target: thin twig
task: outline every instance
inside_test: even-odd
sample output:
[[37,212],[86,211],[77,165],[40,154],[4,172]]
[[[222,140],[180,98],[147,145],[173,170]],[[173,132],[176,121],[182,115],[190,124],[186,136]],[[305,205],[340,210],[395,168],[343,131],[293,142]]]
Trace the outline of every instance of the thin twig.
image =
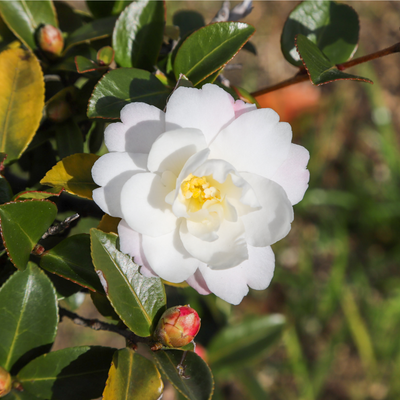
[[[354,59],[341,64],[336,65],[337,68],[342,71],[349,68],[359,64],[373,60],[387,55],[396,53],[400,52],[400,42],[394,45],[387,48],[371,54]],[[297,83],[303,82],[308,80],[308,76],[305,69],[302,68],[295,76],[272,86],[267,87],[251,93],[252,96],[255,97],[271,92],[278,90]]]
[[76,324],[81,326],[88,327],[94,330],[108,331],[116,333],[122,336],[134,345],[140,342],[150,342],[149,338],[144,338],[136,335],[132,332],[126,329],[122,329],[112,324],[107,323],[96,319],[89,319],[85,318],[62,307],[59,307],[60,318],[65,317],[69,318]]

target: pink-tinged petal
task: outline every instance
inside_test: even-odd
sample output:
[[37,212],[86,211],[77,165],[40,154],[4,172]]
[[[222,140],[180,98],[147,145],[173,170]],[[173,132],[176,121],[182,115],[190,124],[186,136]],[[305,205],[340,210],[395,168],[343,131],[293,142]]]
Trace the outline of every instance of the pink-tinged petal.
[[243,114],[222,131],[217,136],[210,146],[210,159],[222,159],[231,164],[239,171],[255,173],[265,177],[270,177],[276,172],[278,168],[286,159],[289,153],[292,136],[292,131],[290,125],[283,122],[279,122],[279,115],[271,109],[261,109],[253,111],[247,112]]
[[187,160],[196,153],[206,148],[207,146],[204,136],[200,130],[191,128],[185,128],[172,131],[169,131],[159,136],[154,143],[150,151],[147,165],[150,172],[156,172],[171,171],[177,176],[178,176]]
[[143,252],[141,241],[141,237],[142,235],[130,228],[128,224],[122,219],[118,226],[118,230],[120,245],[120,250],[124,253],[130,255],[135,263],[141,266],[140,272],[144,275],[148,277],[152,277],[157,276],[151,268]]
[[307,189],[310,175],[308,170],[306,169],[310,156],[308,150],[301,146],[295,144],[291,144],[290,151],[288,157],[273,175],[271,179],[284,188],[292,205],[296,204],[302,200]]
[[201,273],[200,269],[198,269],[193,275],[186,280],[186,282],[200,294],[202,295],[206,295],[211,293],[211,292],[208,288],[206,283]]
[[246,281],[246,277],[243,269],[240,265],[233,268],[218,270],[212,269],[205,265],[200,266],[200,270],[209,290],[217,296],[226,301],[234,305],[238,305],[247,294],[249,290]]
[[207,143],[211,142],[218,132],[234,120],[235,116],[232,98],[227,92],[215,85],[207,84],[200,89],[181,87],[176,90],[171,96],[167,104],[166,119],[166,130],[173,130],[179,128],[191,128],[200,129],[205,136]]
[[285,192],[281,186],[270,180],[256,174],[242,173],[243,178],[252,186],[262,207],[261,209],[242,216],[241,219],[245,227],[247,243],[253,246],[260,247],[268,246],[278,241],[284,237],[289,233],[293,219],[293,208]]
[[117,177],[128,172],[136,173],[146,171],[147,159],[147,154],[129,153],[123,152],[125,153],[108,153],[99,158],[94,164],[92,168],[92,176],[95,183],[100,186],[104,186],[116,177]]
[[238,100],[234,102],[233,106],[235,114],[235,119],[239,117],[241,115],[247,112],[252,111],[257,109],[257,106],[254,104],[245,103],[245,102],[241,100]]
[[143,103],[128,103],[121,111],[121,122],[113,123],[108,126],[105,131],[105,143],[109,151],[144,153],[148,153],[156,138],[165,131],[165,117],[163,111],[153,106]]
[[244,236],[244,227],[241,221],[233,222],[223,221],[217,233],[218,239],[211,242],[202,240],[189,233],[187,228],[186,219],[182,221],[180,229],[180,237],[185,248],[192,256],[207,264],[214,269],[223,269],[230,268],[239,264],[248,258],[247,247]]
[[159,176],[152,173],[141,173],[134,176],[127,181],[123,187],[121,193],[121,207],[123,218],[132,229],[142,234],[150,236],[157,236],[164,235],[174,230],[176,222],[176,218],[171,210],[171,206],[165,202],[165,196],[169,193],[170,189],[165,186]]
[[144,235],[142,237],[142,245],[145,256],[154,272],[167,281],[175,283],[180,283],[192,276],[200,265],[200,261],[190,256],[183,246],[179,236],[178,229],[175,230],[165,235],[156,237],[152,237]]

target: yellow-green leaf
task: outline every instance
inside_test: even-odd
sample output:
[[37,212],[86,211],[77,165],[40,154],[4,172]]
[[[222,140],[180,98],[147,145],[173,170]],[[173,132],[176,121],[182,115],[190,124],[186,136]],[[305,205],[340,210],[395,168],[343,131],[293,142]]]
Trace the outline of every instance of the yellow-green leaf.
[[0,79],[1,85],[0,108],[0,152],[7,153],[7,163],[20,157],[33,138],[42,118],[42,112],[44,105],[44,83],[42,70],[37,59],[31,52],[19,48],[6,50],[0,54]]
[[163,383],[159,372],[154,363],[129,348],[125,348],[114,353],[113,362],[109,371],[109,375],[103,395],[103,400],[155,400],[159,399],[163,391]]
[[99,157],[99,156],[93,154],[77,153],[63,159],[56,164],[45,176],[40,182],[43,185],[48,185],[54,187],[62,187],[69,193],[88,199],[92,199],[92,192],[97,186],[94,182],[91,175],[91,170],[94,163]]

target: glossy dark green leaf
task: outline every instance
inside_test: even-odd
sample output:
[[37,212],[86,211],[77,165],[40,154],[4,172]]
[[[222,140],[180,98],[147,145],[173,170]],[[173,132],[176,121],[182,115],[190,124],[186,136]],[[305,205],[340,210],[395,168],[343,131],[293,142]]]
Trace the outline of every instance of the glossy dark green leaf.
[[0,312],[1,318],[0,341],[0,365],[8,371],[19,360],[19,364],[30,360],[48,350],[53,342],[57,331],[58,317],[57,300],[54,288],[47,276],[35,264],[30,263],[25,271],[16,271],[0,289]]
[[304,35],[297,35],[296,45],[304,65],[313,84],[318,85],[326,84],[327,83],[338,80],[354,80],[372,83],[369,79],[345,73],[339,70],[321,51],[317,46]]
[[30,393],[23,391],[22,392],[15,389],[11,389],[13,390],[3,399],[6,400],[39,400],[41,399],[35,396],[34,396]]
[[102,1],[93,1],[89,0],[85,2],[87,6],[95,18],[100,18],[107,17],[107,16],[119,14],[124,8],[133,1],[126,0],[106,1],[108,0]]
[[79,347],[68,348],[40,356],[31,362],[20,371],[18,375],[18,380],[26,391],[44,399],[71,400],[86,400],[96,398],[101,396],[112,360],[115,349],[104,347],[97,347],[83,346]]
[[292,64],[296,66],[302,66],[301,61],[296,51],[295,44],[295,38],[297,34],[302,34],[316,44],[321,51],[335,64],[341,63],[349,59],[353,54],[357,47],[359,36],[359,25],[358,16],[355,10],[348,5],[332,1],[314,0],[312,1],[303,1],[292,11],[284,25],[281,38],[281,49],[286,59]]
[[82,27],[83,23],[83,19],[79,13],[80,11],[65,2],[58,1],[53,2],[55,8],[59,23],[59,29],[63,32],[70,33]]
[[105,290],[106,294],[115,310],[126,325],[136,334],[143,337],[151,335],[160,314],[164,311],[166,302],[165,290],[160,278],[147,278],[140,274],[138,265],[134,263],[130,257],[117,250],[116,245],[117,236],[114,234],[108,234],[96,229],[91,229],[91,246],[93,263]]
[[82,305],[86,298],[87,294],[82,292],[78,292],[76,293],[75,293],[70,296],[63,298],[60,305],[72,311],[76,310]]
[[16,39],[16,37],[15,36],[7,26],[3,20],[0,13],[0,49],[4,48],[5,47]]
[[6,203],[0,206],[0,220],[3,242],[7,250],[9,256],[14,265],[19,269],[25,269],[31,252],[41,237],[53,222],[57,213],[57,209],[54,203],[46,200],[27,200],[23,201]]
[[230,61],[250,38],[254,33],[255,29],[250,25],[239,22],[221,22],[208,25],[194,32],[183,42],[176,55],[173,66],[176,79],[182,72],[195,86],[201,81],[220,69]]
[[47,199],[51,197],[56,196],[56,197],[60,196],[63,191],[58,188],[49,188],[44,191],[31,190],[23,191],[19,193],[14,196],[13,201],[18,200],[33,199],[37,199],[39,200],[43,199]]
[[188,34],[205,26],[204,17],[200,13],[193,10],[181,10],[176,12],[173,16],[173,25],[178,26],[180,30],[180,36],[181,38]]
[[65,44],[64,54],[73,46],[86,42],[101,39],[112,35],[112,32],[116,21],[116,17],[112,16],[107,18],[99,19],[92,22],[88,23],[75,31],[69,36]]
[[167,98],[171,91],[163,85],[155,76],[144,70],[122,68],[120,69],[112,70],[103,77],[96,86],[90,99],[87,114],[89,118],[98,118],[119,119],[122,107],[131,102],[144,102],[162,109],[165,107]]
[[240,322],[235,325],[226,327],[213,338],[208,347],[208,352],[209,362],[213,370],[227,370],[244,367],[248,363],[259,358],[264,356],[280,339],[285,325],[285,320],[282,315],[276,314],[275,315],[255,316]]
[[103,400],[155,400],[159,399],[163,391],[163,384],[161,376],[154,363],[150,361],[133,350],[128,348],[125,348],[118,351],[114,354],[113,361],[103,395]]
[[245,50],[255,55],[257,55],[257,50],[255,46],[252,42],[248,41],[250,42],[248,42],[243,46],[243,50]]
[[185,398],[191,400],[207,400],[211,399],[214,387],[213,377],[210,369],[206,363],[195,353],[190,351],[186,352],[182,365],[183,376],[180,375],[176,366],[181,365],[182,357],[185,352],[181,350],[160,350],[152,353],[155,360],[163,377],[169,380],[177,391]]
[[0,204],[3,204],[11,200],[11,199],[13,195],[12,190],[7,180],[2,176],[0,176]]
[[105,317],[114,319],[115,320],[119,320],[119,317],[116,313],[114,309],[106,296],[98,292],[90,292],[91,300],[92,298],[93,303],[98,311]]
[[94,71],[103,68],[98,65],[93,61],[85,57],[79,55],[75,57],[75,63],[77,72],[81,73],[85,73]]
[[83,153],[83,136],[81,131],[79,127],[73,118],[70,118],[63,123],[58,125],[57,125],[55,129],[56,133],[56,138],[57,150],[60,158],[62,159],[76,153]]
[[42,255],[40,263],[40,266],[50,272],[54,273],[91,290],[97,291],[104,293],[102,286],[92,264],[90,249],[90,236],[87,234],[80,234],[78,235],[70,236]]
[[142,0],[138,0],[129,5],[121,14],[116,23],[113,35],[113,47],[115,51],[115,60],[121,67],[131,67],[140,68],[152,71],[156,63],[163,39],[165,10],[163,1]]
[[37,28],[42,24],[49,24],[58,28],[58,23],[53,4],[50,0],[33,1],[19,0],[15,0],[11,1],[0,1],[0,12],[4,21],[15,35],[27,46],[33,50],[37,48],[35,37]]

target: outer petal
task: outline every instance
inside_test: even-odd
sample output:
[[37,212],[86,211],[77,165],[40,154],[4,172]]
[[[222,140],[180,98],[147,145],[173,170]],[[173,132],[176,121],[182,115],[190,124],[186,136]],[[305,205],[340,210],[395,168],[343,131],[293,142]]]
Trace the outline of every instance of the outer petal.
[[130,103],[123,107],[121,111],[121,119],[122,123],[114,123],[109,125],[105,131],[105,143],[109,151],[145,153],[149,152],[152,145],[157,137],[165,131],[165,119],[163,111],[153,106],[143,103]]
[[[248,292],[248,286],[257,290],[263,290],[269,285],[273,275],[274,267],[274,255],[270,247],[256,247],[248,246],[249,255],[249,259],[234,268],[223,270],[215,270],[203,265],[200,269],[201,274],[209,290],[219,297],[226,301],[235,305],[239,304]],[[201,278],[196,276],[197,281]]]
[[217,233],[219,238],[211,242],[202,240],[190,234],[187,228],[186,219],[181,223],[180,236],[184,247],[192,256],[207,264],[214,269],[224,269],[231,268],[239,264],[248,258],[248,254],[247,247],[244,236],[244,227],[240,220],[233,222],[223,221]]
[[193,128],[200,129],[205,136],[208,144],[216,136],[218,132],[235,119],[235,112],[233,106],[233,99],[227,92],[215,85],[207,84],[200,89],[180,87],[172,94],[168,102],[166,114],[166,130],[171,130],[179,128]]
[[211,292],[208,288],[206,283],[200,271],[200,269],[198,269],[195,273],[195,274],[190,277],[186,280],[187,283],[196,290],[199,294],[206,295],[211,293]]
[[310,174],[306,167],[310,157],[308,150],[301,146],[295,144],[291,144],[290,151],[288,157],[270,179],[274,181],[284,188],[287,194],[289,199],[293,205],[301,201],[308,186]]
[[284,237],[289,233],[293,219],[293,209],[290,202],[281,186],[270,180],[255,174],[243,173],[241,174],[253,188],[262,207],[261,209],[242,216],[241,219],[245,227],[247,243],[253,246],[262,247],[271,245]]
[[269,177],[273,175],[281,164],[285,161],[289,153],[292,136],[291,128],[289,124],[283,122],[279,123],[279,115],[271,109],[260,109],[253,111],[247,112],[243,114],[222,131],[217,136],[210,146],[210,159],[222,159],[232,164],[238,171],[242,171],[256,173],[265,177]]
[[131,228],[144,235],[155,236],[165,235],[175,229],[176,219],[175,215],[171,212],[171,206],[165,202],[165,198],[170,189],[163,184],[159,176],[152,173],[141,173],[134,176],[127,181],[122,189],[121,196],[121,206],[123,217]]
[[253,104],[245,103],[245,102],[241,100],[236,100],[233,105],[235,113],[235,118],[237,118],[241,115],[247,112],[256,110],[257,108],[255,104]]
[[152,268],[161,278],[174,283],[178,283],[184,281],[194,274],[201,263],[200,261],[190,256],[190,254],[185,250],[179,237],[178,229],[163,236],[153,237],[142,235],[142,245],[145,256]]
[[176,176],[178,176],[187,160],[196,153],[206,148],[207,146],[204,136],[200,130],[189,128],[185,128],[167,132],[159,136],[153,145],[150,151],[148,161],[148,169],[152,172],[172,171]]

